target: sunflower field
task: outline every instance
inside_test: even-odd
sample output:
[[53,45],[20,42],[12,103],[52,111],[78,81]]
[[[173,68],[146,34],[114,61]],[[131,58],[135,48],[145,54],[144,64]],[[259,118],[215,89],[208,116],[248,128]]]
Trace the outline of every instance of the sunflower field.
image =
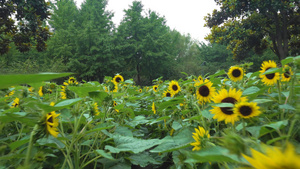
[[[50,73],[19,75],[0,75],[0,100],[0,168],[67,168],[71,169],[86,168],[120,169],[141,168],[180,168],[185,169],[204,168],[254,168],[261,169],[288,168],[300,168],[300,108],[299,100],[300,90],[299,75],[300,56],[296,57],[289,57],[281,61],[280,66],[273,61],[264,61],[261,65],[261,69],[254,72],[247,72],[247,64],[231,66],[228,70],[221,70],[211,75],[196,76],[188,75],[184,79],[165,81],[160,78],[153,81],[153,86],[137,87],[132,79],[125,79],[121,74],[117,74],[113,77],[105,77],[104,82],[90,81],[79,82],[69,73]],[[64,77],[64,82],[59,84],[50,80]]]

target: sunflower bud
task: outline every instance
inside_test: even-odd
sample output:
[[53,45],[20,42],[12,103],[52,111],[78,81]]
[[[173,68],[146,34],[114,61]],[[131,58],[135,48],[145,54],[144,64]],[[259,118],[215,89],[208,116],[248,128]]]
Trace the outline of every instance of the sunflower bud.
[[225,147],[231,152],[229,153],[235,154],[239,156],[241,156],[242,153],[245,153],[246,149],[245,141],[237,134],[232,132],[228,132],[224,134],[224,139],[222,141],[221,145]]

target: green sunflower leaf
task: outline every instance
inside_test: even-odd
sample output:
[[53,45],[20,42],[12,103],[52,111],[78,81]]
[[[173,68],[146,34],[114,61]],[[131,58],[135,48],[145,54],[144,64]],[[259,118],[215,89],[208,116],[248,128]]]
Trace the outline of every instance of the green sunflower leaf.
[[85,98],[83,97],[89,96],[89,92],[93,92],[101,89],[100,88],[100,87],[89,86],[83,87],[77,86],[79,87],[75,86],[68,86],[68,89],[74,92],[80,97]]
[[284,105],[279,105],[280,110],[281,109],[292,110],[296,110],[294,107],[288,104],[282,104]]
[[111,160],[115,160],[110,153],[108,153],[103,150],[94,150],[99,154],[103,156],[103,157]]
[[245,96],[249,95],[254,94],[260,91],[260,88],[259,88],[255,86],[252,86],[244,90],[242,95]]
[[222,147],[216,146],[212,147],[208,147],[210,148],[201,149],[200,151],[192,151],[194,152],[188,151],[182,151],[187,157],[185,161],[187,163],[195,163],[214,162],[244,162],[246,161],[242,159],[244,158],[240,158],[236,155],[230,153],[228,149]]
[[261,74],[264,75],[270,74],[278,72],[282,73],[282,69],[280,68],[271,68],[269,69],[263,73]]
[[112,153],[126,152],[139,153],[144,151],[148,149],[157,145],[161,144],[161,141],[158,139],[153,139],[145,140],[127,136],[123,136],[116,134],[112,135],[112,137],[114,140],[116,144],[116,147],[111,147],[113,146],[107,145],[106,144],[105,149],[110,151]]
[[234,104],[230,103],[210,103],[209,105],[213,106],[222,107],[234,107]]
[[282,60],[281,61],[282,66],[283,66],[289,63],[293,62],[294,58],[295,57],[288,57]]
[[177,150],[185,148],[190,146],[190,143],[194,141],[192,137],[192,132],[190,129],[186,128],[182,130],[174,137],[170,136],[167,136],[160,141],[163,142],[152,150],[150,150],[150,152],[155,153],[171,152]]
[[6,88],[10,86],[22,84],[34,83],[51,80],[54,79],[71,75],[73,73],[41,73],[39,74],[22,74],[4,75],[0,75],[1,82],[0,83],[0,89]]
[[29,142],[29,139],[25,139],[23,140],[19,140],[14,142],[9,145],[9,146],[12,151],[21,146]]
[[226,74],[226,71],[223,69],[218,71],[214,74],[209,76],[210,79],[211,77],[211,79],[217,76],[223,75]]

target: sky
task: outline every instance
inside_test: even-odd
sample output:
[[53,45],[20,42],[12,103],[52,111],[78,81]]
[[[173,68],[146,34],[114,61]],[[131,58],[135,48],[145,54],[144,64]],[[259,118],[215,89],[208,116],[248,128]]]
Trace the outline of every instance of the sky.
[[[206,42],[204,39],[205,36],[210,33],[210,29],[204,26],[205,22],[203,18],[209,13],[212,13],[213,9],[218,9],[218,7],[214,1],[214,0],[169,0],[140,0],[144,6],[144,11],[148,11],[148,9],[157,12],[160,16],[164,16],[166,20],[166,25],[170,27],[171,29],[175,29],[181,33],[186,35],[189,33],[193,39],[197,40],[201,42]],[[124,9],[128,9],[134,0],[108,0],[107,10],[114,12],[114,16],[112,19],[116,26],[118,26],[124,15]],[[79,7],[84,0],[75,0],[77,6]]]

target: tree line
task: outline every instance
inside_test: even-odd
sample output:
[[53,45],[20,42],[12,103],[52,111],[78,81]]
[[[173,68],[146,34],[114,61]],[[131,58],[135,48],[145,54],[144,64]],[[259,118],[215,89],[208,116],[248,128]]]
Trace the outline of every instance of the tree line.
[[[166,79],[176,79],[183,78],[187,75],[204,75],[208,73],[214,73],[219,69],[228,69],[232,65],[253,62],[252,69],[257,72],[262,61],[267,59],[278,60],[287,56],[278,55],[279,49],[275,50],[276,46],[272,45],[272,34],[268,37],[258,30],[251,32],[258,27],[247,27],[246,21],[237,19],[228,23],[228,18],[238,16],[238,12],[224,17],[219,13],[233,11],[224,0],[219,2],[223,6],[228,7],[228,11],[215,11],[206,17],[208,27],[212,28],[211,34],[206,37],[211,42],[207,44],[194,40],[188,35],[184,35],[166,25],[167,20],[154,11],[145,9],[140,1],[133,1],[129,7],[124,10],[125,14],[119,26],[115,26],[111,20],[114,14],[106,9],[107,0],[87,0],[78,8],[73,0],[57,0],[52,3],[41,3],[35,11],[33,7],[18,9],[23,4],[18,4],[12,0],[1,4],[2,12],[10,13],[13,9],[23,14],[15,24],[8,15],[0,21],[5,24],[1,28],[1,55],[0,59],[1,73],[32,73],[49,71],[54,72],[74,72],[76,77],[80,80],[93,81],[102,81],[105,76],[113,76],[117,73],[122,74],[126,79],[133,78],[138,85],[152,85],[152,80],[162,77]],[[288,42],[291,49],[289,54],[297,55],[297,48],[293,47],[295,37],[299,37],[298,25],[292,25],[298,29],[287,28],[295,32]],[[23,13],[36,13],[40,10],[44,17],[29,17]],[[247,18],[248,25],[255,21],[255,13]],[[28,0],[26,5],[35,4],[37,0]],[[241,3],[234,6],[235,11],[239,6],[244,7]],[[248,34],[243,33],[237,34],[241,30],[248,32]],[[247,5],[250,11],[251,3],[247,1]],[[252,42],[254,38],[261,43]],[[279,42],[275,40],[275,44],[285,44]],[[34,47],[38,50],[28,50]],[[18,25],[18,29],[11,26]],[[247,38],[247,34],[252,35]],[[19,39],[15,37],[24,37]],[[255,22],[263,22],[259,20]]]

